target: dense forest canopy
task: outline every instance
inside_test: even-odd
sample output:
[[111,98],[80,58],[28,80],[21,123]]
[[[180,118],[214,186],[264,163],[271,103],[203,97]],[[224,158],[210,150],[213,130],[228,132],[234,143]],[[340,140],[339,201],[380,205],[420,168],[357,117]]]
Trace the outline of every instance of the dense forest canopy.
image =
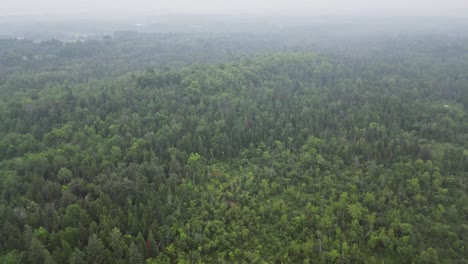
[[468,263],[467,186],[468,154],[468,38],[462,35],[445,35],[437,33],[392,34],[335,34],[304,27],[289,30],[239,33],[201,32],[144,33],[123,31],[95,40],[70,42],[0,39],[0,263],[418,263]]

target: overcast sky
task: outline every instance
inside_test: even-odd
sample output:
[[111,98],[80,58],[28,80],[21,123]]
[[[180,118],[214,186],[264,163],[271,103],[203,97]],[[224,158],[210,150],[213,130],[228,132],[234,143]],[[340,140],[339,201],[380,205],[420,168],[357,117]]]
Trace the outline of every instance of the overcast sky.
[[126,13],[130,14],[143,13],[175,13],[179,12],[190,13],[229,13],[266,14],[270,13],[279,14],[290,14],[297,13],[317,15],[406,15],[429,16],[468,16],[468,0],[307,0],[197,0],[79,0],[0,0],[0,15],[33,15],[56,14],[119,14]]

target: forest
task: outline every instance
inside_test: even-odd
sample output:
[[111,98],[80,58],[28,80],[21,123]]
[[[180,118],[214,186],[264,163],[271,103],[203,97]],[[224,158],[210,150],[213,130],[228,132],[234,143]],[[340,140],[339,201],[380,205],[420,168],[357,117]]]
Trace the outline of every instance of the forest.
[[468,263],[468,37],[425,33],[393,35],[374,34],[363,42],[360,35],[342,34],[332,37],[303,27],[286,32],[242,33],[154,33],[120,32],[95,40],[68,42],[50,40],[0,39],[0,264],[93,263],[149,264],[162,263]]

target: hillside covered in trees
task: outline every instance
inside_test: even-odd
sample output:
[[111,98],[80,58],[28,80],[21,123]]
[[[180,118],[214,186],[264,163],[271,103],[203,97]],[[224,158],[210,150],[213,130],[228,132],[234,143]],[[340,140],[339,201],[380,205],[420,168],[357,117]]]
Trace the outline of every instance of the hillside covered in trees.
[[467,185],[468,153],[468,39],[431,35],[376,37],[364,45],[357,40],[349,40],[350,45],[333,46],[331,41],[291,32],[288,39],[274,34],[143,34],[135,38],[124,37],[73,43],[65,43],[54,40],[37,43],[25,40],[0,40],[0,263],[9,263],[397,263],[468,263]]

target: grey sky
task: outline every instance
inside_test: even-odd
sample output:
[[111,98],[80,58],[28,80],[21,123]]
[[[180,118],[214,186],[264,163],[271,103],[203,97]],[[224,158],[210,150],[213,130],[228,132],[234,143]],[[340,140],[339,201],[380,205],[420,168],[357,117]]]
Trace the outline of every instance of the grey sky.
[[430,16],[468,16],[468,0],[308,0],[190,0],[71,0],[0,0],[0,15],[19,15],[31,14],[35,15],[54,14],[70,14],[85,13],[92,14],[153,13],[179,12],[202,13],[213,13],[217,12],[226,13],[247,13],[254,14],[283,13],[287,14],[296,13],[319,15],[407,15]]

